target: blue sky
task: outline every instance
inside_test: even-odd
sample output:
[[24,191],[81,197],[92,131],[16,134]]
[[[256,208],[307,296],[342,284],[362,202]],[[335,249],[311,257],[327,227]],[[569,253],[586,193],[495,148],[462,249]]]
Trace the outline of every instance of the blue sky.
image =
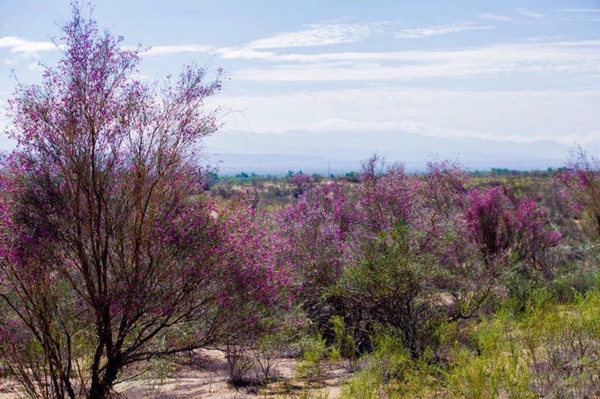
[[[95,15],[100,24],[125,37],[128,45],[142,44],[153,48],[143,56],[141,74],[151,80],[178,71],[183,63],[194,62],[215,69],[222,65],[229,76],[225,88],[216,100],[225,110],[222,115],[223,131],[248,132],[248,137],[297,131],[326,134],[387,132],[432,137],[481,140],[518,144],[544,140],[566,145],[595,146],[600,140],[600,1],[583,0],[503,1],[464,0],[346,1],[159,1],[101,0],[96,3]],[[34,82],[39,75],[38,61],[52,63],[58,55],[48,39],[59,34],[57,25],[69,15],[68,1],[0,0],[0,103],[8,97],[15,83],[9,76],[13,68],[21,81]],[[227,134],[206,145],[225,152],[244,150],[228,148]],[[386,142],[378,142],[372,149],[385,151]],[[11,143],[0,137],[0,146],[7,148]],[[270,152],[269,144],[260,138],[265,152]]]

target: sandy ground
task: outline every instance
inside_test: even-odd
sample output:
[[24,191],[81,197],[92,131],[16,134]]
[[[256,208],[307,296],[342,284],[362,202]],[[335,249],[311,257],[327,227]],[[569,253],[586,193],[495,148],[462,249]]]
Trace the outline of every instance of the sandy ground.
[[192,361],[180,365],[173,375],[160,382],[144,379],[124,383],[117,386],[117,390],[125,397],[134,399],[141,398],[153,398],[157,399],[176,398],[205,398],[212,399],[221,398],[225,399],[258,398],[268,397],[273,398],[293,398],[309,392],[311,397],[334,399],[340,397],[341,387],[351,375],[342,364],[324,362],[323,366],[324,374],[322,382],[318,384],[311,383],[295,378],[296,359],[286,358],[277,359],[274,374],[280,376],[279,381],[271,383],[264,387],[255,385],[236,388],[228,383],[227,364],[223,352],[216,350],[203,350],[194,354]]
[[[265,386],[251,385],[243,387],[235,387],[228,383],[228,376],[227,365],[223,352],[216,350],[201,350],[183,358],[166,377],[159,380],[143,376],[118,384],[115,389],[124,398],[138,399],[143,398],[163,399],[176,398],[238,399],[249,398],[288,398],[305,397],[323,399],[329,399],[340,398],[341,386],[352,376],[342,364],[323,362],[323,380],[319,383],[309,383],[301,379],[295,378],[296,359],[286,358],[277,359],[275,373],[280,379]],[[19,397],[16,392],[18,388],[16,384],[5,381],[0,387],[0,399],[14,399]]]

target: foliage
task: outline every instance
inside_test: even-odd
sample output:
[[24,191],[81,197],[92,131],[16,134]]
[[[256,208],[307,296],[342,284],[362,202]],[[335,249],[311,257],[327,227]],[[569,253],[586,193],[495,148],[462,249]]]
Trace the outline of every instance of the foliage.
[[345,388],[345,398],[373,398],[448,397],[482,399],[487,398],[581,398],[592,397],[600,388],[600,365],[598,355],[600,294],[594,290],[570,305],[558,305],[548,291],[542,290],[531,295],[525,313],[513,314],[508,306],[481,322],[468,324],[453,322],[442,326],[439,331],[440,340],[450,355],[445,362],[436,363],[430,355],[415,360],[403,345],[400,331],[385,330],[374,338],[375,350],[363,360],[368,365],[354,377]]
[[477,399],[505,397],[510,398],[532,398],[536,397],[531,389],[532,374],[518,344],[517,339],[512,334],[514,328],[506,317],[506,315],[500,314],[496,320],[486,321],[480,325],[472,338],[475,345],[476,354],[467,349],[456,348],[452,367],[447,376],[447,383],[455,398]]
[[0,295],[9,310],[2,315],[0,353],[29,396],[102,398],[111,394],[112,388],[126,367],[142,361],[219,342],[234,332],[253,328],[255,317],[280,299],[278,287],[286,281],[283,269],[275,268],[271,236],[266,234],[252,208],[243,203],[233,203],[226,209],[202,195],[204,173],[194,159],[197,141],[216,130],[215,114],[204,106],[205,100],[221,89],[220,75],[208,82],[205,70],[191,66],[184,69],[178,79],[168,79],[163,87],[136,79],[139,51],[123,49],[121,40],[99,29],[75,3],[71,20],[63,27],[63,57],[56,68],[45,68],[41,85],[19,85],[10,104],[13,121],[12,135],[19,147],[4,160],[1,177],[0,270],[3,279]]
[[[246,383],[250,370],[260,375],[262,384],[277,378],[277,360],[301,346],[297,375],[310,381],[322,382],[325,360],[346,362],[355,375],[344,390],[344,397],[590,398],[600,390],[600,273],[600,162],[581,151],[566,170],[524,173],[500,169],[470,175],[450,162],[431,163],[423,174],[408,174],[400,164],[387,168],[376,155],[365,162],[361,173],[353,172],[338,179],[290,171],[282,180],[245,173],[225,179],[197,162],[198,142],[218,129],[216,111],[207,109],[205,101],[221,90],[221,71],[211,80],[204,69],[189,65],[178,77],[159,84],[136,79],[140,50],[127,50],[120,39],[100,30],[75,2],[60,45],[64,55],[55,68],[45,68],[40,85],[18,85],[9,107],[13,122],[10,133],[19,146],[0,161],[0,354],[7,373],[21,384],[21,393],[30,397],[99,399],[113,395],[114,385],[131,370],[151,366],[164,379],[170,355],[210,346],[224,348],[232,383]],[[313,338],[299,339],[309,325]]]
[[313,187],[277,215],[280,256],[288,261],[301,290],[299,300],[309,318],[317,324],[329,342],[333,342],[335,334],[328,321],[337,316],[341,317],[360,349],[369,350],[372,326],[379,323],[402,329],[405,343],[415,357],[420,356],[428,345],[433,344],[431,331],[442,321],[475,317],[485,304],[503,291],[515,291],[517,277],[526,282],[550,279],[554,265],[552,254],[561,237],[552,226],[545,208],[529,198],[516,198],[501,186],[484,189],[469,189],[466,176],[459,167],[448,163],[430,164],[428,174],[410,177],[399,165],[384,171],[377,157],[365,162],[360,183],[351,191],[347,185],[334,183]]
[[346,325],[342,317],[337,316],[332,319],[333,330],[335,338],[331,356],[333,359],[342,358],[348,360],[348,369],[353,370],[357,369],[358,353],[358,348],[353,333],[347,331]]
[[301,341],[300,346],[302,350],[302,358],[297,366],[297,373],[299,377],[308,379],[310,381],[320,382],[323,375],[323,361],[327,358],[328,350],[325,340],[319,335],[315,337],[306,337]]
[[553,306],[547,295],[541,297],[530,307],[520,326],[523,333],[523,339],[528,361],[534,373],[532,388],[541,396],[556,398],[579,398],[591,396],[600,389],[600,317],[598,311],[600,307],[600,297],[598,291],[592,291],[584,296],[580,296],[574,305],[564,308]]
[[363,332],[372,332],[370,326],[380,323],[396,327],[402,331],[404,343],[414,356],[420,355],[426,346],[426,337],[429,333],[427,324],[433,317],[432,302],[436,300],[434,291],[429,288],[429,283],[442,273],[436,270],[436,264],[426,257],[413,254],[409,245],[410,238],[401,227],[387,234],[383,234],[365,250],[364,260],[356,266],[348,267],[329,295],[338,303],[339,313],[344,314],[359,341],[357,342],[369,342]]
[[431,353],[428,353],[419,360],[415,360],[408,349],[404,346],[401,331],[378,327],[372,338],[374,345],[374,351],[363,361],[368,365],[356,375],[344,389],[344,397],[355,399],[371,399],[383,397],[398,398],[411,398],[436,397],[436,392],[440,387],[437,376],[438,372],[431,364]]
[[571,200],[573,210],[580,216],[583,229],[591,239],[597,243],[600,239],[600,163],[597,158],[591,157],[581,150],[571,162],[569,170],[564,172],[560,175],[560,179],[566,189],[568,195]]

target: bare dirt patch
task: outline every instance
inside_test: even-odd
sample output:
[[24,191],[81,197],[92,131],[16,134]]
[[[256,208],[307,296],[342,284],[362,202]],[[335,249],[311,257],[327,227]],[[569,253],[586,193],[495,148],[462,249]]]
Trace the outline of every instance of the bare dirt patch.
[[324,362],[323,368],[324,372],[322,382],[309,382],[295,377],[297,360],[292,358],[280,358],[276,363],[274,375],[279,378],[275,381],[265,384],[250,381],[247,385],[236,387],[229,383],[228,378],[227,363],[223,352],[218,350],[202,350],[189,355],[189,359],[183,358],[172,373],[161,381],[142,377],[117,385],[116,390],[126,398],[151,398],[156,399],[179,398],[235,399],[263,397],[284,398],[293,398],[308,393],[310,397],[327,398],[332,399],[340,397],[342,385],[351,377],[351,373],[340,363]]
[[[277,380],[264,384],[250,381],[244,386],[233,386],[228,380],[227,363],[223,352],[219,350],[201,350],[178,358],[174,368],[163,378],[159,379],[145,374],[118,384],[115,388],[119,397],[134,399],[148,398],[155,399],[186,398],[227,399],[260,398],[293,398],[301,396],[322,399],[341,398],[341,387],[351,377],[351,373],[340,363],[323,362],[323,379],[319,382],[311,382],[295,377],[297,360],[293,358],[281,358],[277,360],[274,374]],[[15,399],[20,397],[18,383],[6,379],[0,385],[0,399]]]

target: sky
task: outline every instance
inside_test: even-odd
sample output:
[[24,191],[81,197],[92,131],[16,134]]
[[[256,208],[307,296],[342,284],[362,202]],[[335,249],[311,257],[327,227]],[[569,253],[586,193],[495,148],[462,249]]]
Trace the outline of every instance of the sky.
[[[102,26],[125,38],[126,46],[142,45],[151,48],[144,53],[140,73],[144,79],[156,79],[178,72],[183,64],[196,63],[213,71],[223,66],[227,78],[222,92],[207,106],[221,105],[221,132],[206,143],[207,151],[224,154],[229,158],[239,154],[278,154],[311,155],[303,140],[323,142],[321,163],[331,154],[331,159],[362,158],[368,149],[396,157],[411,152],[406,147],[390,153],[390,146],[414,145],[417,137],[418,156],[455,154],[444,152],[453,143],[460,143],[464,150],[456,149],[456,157],[468,165],[482,144],[498,143],[498,148],[511,153],[520,145],[532,151],[509,165],[527,167],[527,159],[543,156],[539,142],[554,144],[566,150],[578,145],[593,151],[600,148],[600,0],[487,1],[483,0],[277,1],[97,0],[93,14]],[[9,97],[17,81],[36,83],[40,75],[39,62],[53,64],[59,55],[51,39],[60,35],[59,27],[69,15],[68,1],[0,0],[0,105]],[[338,147],[344,136],[366,151],[344,152]],[[3,150],[11,147],[11,141],[2,135],[0,145]],[[544,162],[555,164],[563,156],[558,152]],[[0,125],[11,123],[0,115]],[[263,158],[247,164],[269,162]],[[502,163],[502,156],[493,162]]]

